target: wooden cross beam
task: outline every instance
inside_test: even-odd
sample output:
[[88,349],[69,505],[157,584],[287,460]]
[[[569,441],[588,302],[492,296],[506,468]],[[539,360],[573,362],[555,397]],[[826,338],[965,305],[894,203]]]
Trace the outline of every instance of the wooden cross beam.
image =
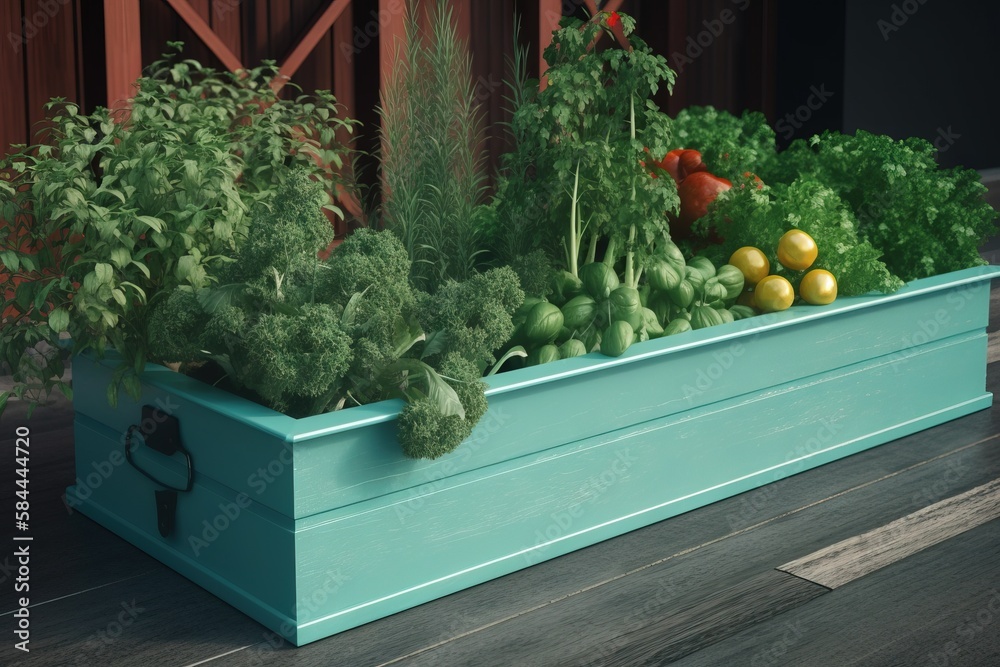
[[351,0],[333,0],[327,8],[280,66],[279,73],[271,83],[272,88],[276,93],[288,82],[323,37],[351,4]]
[[233,72],[237,72],[244,69],[242,62],[215,33],[209,25],[187,0],[167,0],[168,3],[201,40],[223,64],[226,68]]

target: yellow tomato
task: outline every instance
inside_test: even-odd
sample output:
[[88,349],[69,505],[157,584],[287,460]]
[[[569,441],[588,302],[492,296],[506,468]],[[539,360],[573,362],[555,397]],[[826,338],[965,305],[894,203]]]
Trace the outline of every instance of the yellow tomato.
[[748,287],[755,285],[770,273],[770,264],[767,257],[760,249],[750,246],[744,246],[735,251],[730,258],[729,263],[739,269],[743,274]]
[[795,291],[790,282],[782,276],[772,275],[766,277],[758,283],[754,291],[754,307],[763,312],[772,312],[783,311],[791,306],[795,297]]
[[777,253],[779,262],[785,267],[791,270],[798,271],[806,270],[816,261],[818,254],[818,247],[814,240],[809,234],[797,229],[792,229],[784,234],[779,242]]
[[799,293],[803,300],[810,304],[817,305],[825,305],[831,303],[836,299],[838,291],[837,281],[834,275],[828,271],[820,269],[816,269],[807,273],[802,279],[799,286]]
[[754,296],[754,292],[750,290],[741,293],[737,300],[737,304],[751,307],[751,308],[755,307]]

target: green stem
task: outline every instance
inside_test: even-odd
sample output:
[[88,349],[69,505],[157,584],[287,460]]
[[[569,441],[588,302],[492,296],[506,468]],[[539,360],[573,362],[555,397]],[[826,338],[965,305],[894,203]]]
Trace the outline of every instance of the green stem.
[[598,235],[596,231],[591,234],[589,247],[587,257],[587,263],[591,263],[595,262],[596,258],[596,253],[598,241]]
[[[637,287],[638,279],[634,266],[635,256],[634,247],[636,235],[636,227],[633,223],[630,227],[629,240],[626,257],[625,278],[626,285],[633,287]],[[634,94],[630,98],[630,136],[633,141],[636,139],[636,124],[635,115]],[[637,192],[635,178],[633,177],[631,196],[631,202],[635,201]]]
[[637,280],[635,278],[634,255],[634,246],[636,234],[636,227],[634,224],[630,226],[630,231],[628,245],[626,255],[625,278],[625,285],[632,287],[636,287]]
[[613,268],[617,260],[617,246],[616,237],[611,237],[603,259],[603,263]]
[[570,233],[568,253],[568,257],[571,273],[574,277],[578,277],[579,249],[580,237],[578,231],[578,213],[579,191],[580,169],[580,160],[578,160],[575,175],[573,192],[570,225]]

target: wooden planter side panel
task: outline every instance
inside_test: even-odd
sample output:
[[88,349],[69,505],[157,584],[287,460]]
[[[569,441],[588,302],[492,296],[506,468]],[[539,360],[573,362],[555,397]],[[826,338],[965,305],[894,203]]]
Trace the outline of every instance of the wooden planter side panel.
[[[491,403],[491,414],[504,398],[512,406],[539,404],[548,416],[567,409],[574,396],[533,392],[603,378],[609,386],[590,406],[595,413],[608,400],[617,411],[620,392],[655,396],[650,405],[669,404],[641,373],[661,357],[670,361],[670,385],[697,382],[698,371],[733,390],[714,395],[706,385],[698,405],[643,413],[561,443],[525,451],[518,424],[538,418],[526,410],[499,424],[481,450],[507,452],[508,457],[488,463],[472,454],[473,467],[426,467],[398,489],[297,518],[263,503],[288,493],[287,507],[299,507],[298,496],[314,497],[314,488],[301,488],[300,460],[344,444],[317,436],[294,445],[294,475],[274,473],[268,486],[273,495],[248,495],[220,480],[232,466],[244,472],[283,442],[249,425],[254,419],[230,420],[219,407],[184,406],[205,423],[191,422],[185,435],[198,471],[193,492],[179,496],[177,529],[165,539],[157,534],[152,484],[122,461],[122,429],[109,423],[123,417],[105,408],[100,419],[77,413],[77,486],[69,491],[70,504],[297,644],[309,642],[972,412],[992,404],[985,388],[989,270],[953,273],[951,288],[926,290],[922,287],[873,307],[741,336],[745,351],[726,367],[717,357],[719,341],[639,361],[653,346],[637,347],[636,363],[610,364],[596,372],[518,387],[529,373],[513,374]],[[815,371],[792,347],[792,338],[822,342],[812,353],[823,358],[823,349],[868,350],[886,334],[880,328],[902,326],[885,343],[889,352],[843,364],[844,356],[827,354],[827,368]],[[372,471],[344,457],[341,469],[328,468],[325,486],[369,484]],[[82,362],[74,371],[83,393],[102,397],[103,367]],[[386,423],[370,405],[374,427],[346,429],[340,436],[369,432],[368,449],[383,449]],[[773,365],[809,371],[765,386],[739,383],[756,374],[768,379]],[[149,453],[139,462],[159,476],[178,475],[177,463]],[[161,371],[151,377],[158,396],[178,375]],[[782,360],[770,356],[777,338],[786,352]],[[345,447],[361,465],[360,443]],[[979,280],[970,286],[961,282],[974,274]],[[822,330],[839,331],[840,336],[820,336]],[[681,372],[688,357],[698,362]],[[253,415],[267,423],[267,410]]]
[[[296,642],[306,643],[676,515],[989,406],[992,399],[980,387],[986,339],[982,333],[922,347],[902,376],[893,361],[868,361],[762,392],[583,440],[524,460],[507,462],[438,482],[417,495],[395,494],[300,522],[297,538],[299,599],[322,587],[332,570],[340,575],[337,596],[322,619],[311,609],[308,622],[299,626]],[[946,392],[929,391],[927,387],[948,387]],[[331,544],[350,545],[343,549],[330,549]]]
[[[418,489],[443,478],[732,398],[835,368],[891,354],[904,359],[913,346],[983,329],[987,324],[986,285],[981,280],[945,290],[926,290],[927,281],[919,281],[895,298],[848,298],[824,308],[808,308],[754,318],[635,346],[618,360],[595,354],[508,374],[493,380],[489,412],[465,446],[436,462],[403,458],[395,436],[398,401],[366,406],[297,421],[174,373],[151,366],[141,404],[170,405],[180,421],[184,441],[190,443],[197,471],[210,471],[215,480],[288,517],[299,519],[390,493]],[[104,391],[111,368],[101,367],[77,381],[85,385],[76,402],[76,410],[122,433],[139,419],[139,406],[122,397],[120,410],[109,410]],[[981,269],[952,275],[980,276]]]

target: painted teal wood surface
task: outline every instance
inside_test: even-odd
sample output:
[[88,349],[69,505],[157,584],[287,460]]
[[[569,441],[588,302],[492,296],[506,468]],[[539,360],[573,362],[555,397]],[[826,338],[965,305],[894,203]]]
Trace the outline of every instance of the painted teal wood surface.
[[[805,307],[637,345],[617,360],[593,355],[511,373],[491,380],[490,411],[469,442],[435,463],[403,459],[394,436],[397,403],[389,402],[296,421],[164,370],[149,372],[142,401],[168,403],[180,419],[183,438],[196,463],[195,490],[179,498],[177,531],[166,540],[157,535],[150,482],[123,465],[94,489],[85,482],[72,493],[85,513],[294,642],[305,643],[991,405],[985,385],[988,282],[999,270],[985,267],[914,282],[896,295],[841,300],[826,308]],[[82,359],[74,366],[77,400],[77,469],[80,480],[122,448],[122,432],[137,419],[138,407],[123,399],[117,411],[103,402],[109,368]],[[152,453],[143,461],[163,475],[180,475],[179,464]]]

